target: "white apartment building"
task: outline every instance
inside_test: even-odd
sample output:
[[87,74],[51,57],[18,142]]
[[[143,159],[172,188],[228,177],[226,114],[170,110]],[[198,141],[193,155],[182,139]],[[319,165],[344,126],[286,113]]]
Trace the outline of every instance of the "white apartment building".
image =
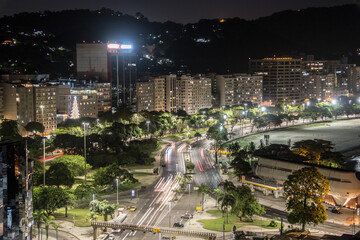
[[229,75],[216,75],[216,89],[219,96],[220,104],[221,106],[225,106],[238,105],[245,102],[251,102],[255,104],[262,104],[263,76],[259,75],[239,74],[233,74]]
[[137,111],[139,112],[143,110],[152,111],[165,111],[174,112],[180,110],[184,110],[189,114],[193,114],[197,111],[204,108],[210,108],[212,99],[211,90],[211,79],[201,76],[197,76],[193,77],[184,75],[180,77],[173,75],[168,75],[152,79],[147,82],[138,82],[136,86],[137,92]]

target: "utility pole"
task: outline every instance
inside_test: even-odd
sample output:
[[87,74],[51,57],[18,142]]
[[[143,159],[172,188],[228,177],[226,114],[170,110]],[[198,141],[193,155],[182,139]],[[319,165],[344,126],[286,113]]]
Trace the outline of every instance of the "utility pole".
[[117,89],[117,101],[116,106],[119,107],[119,71],[118,60],[119,56],[117,54],[116,56],[116,74],[117,86],[116,91]]
[[90,124],[88,123],[83,123],[84,127],[84,158],[85,166],[84,164],[85,174],[85,185],[87,181],[87,174],[86,163],[87,165],[86,156],[86,127]]
[[[127,103],[126,102],[126,93],[125,78],[125,55],[123,55],[123,64],[122,62],[123,68],[123,104]],[[125,110],[125,105],[124,108]]]
[[40,107],[42,114],[42,123],[44,127],[43,138],[43,184],[45,187],[45,170],[46,172],[45,165],[45,135],[44,116],[43,111],[45,106],[44,105],[40,105]]

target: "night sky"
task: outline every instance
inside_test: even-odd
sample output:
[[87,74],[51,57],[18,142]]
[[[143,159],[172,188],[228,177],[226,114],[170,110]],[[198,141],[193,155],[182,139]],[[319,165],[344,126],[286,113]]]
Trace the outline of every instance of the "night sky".
[[7,15],[27,11],[31,12],[35,11],[50,10],[54,11],[68,9],[90,9],[94,10],[104,7],[108,8],[132,15],[137,12],[141,12],[151,21],[159,21],[163,22],[168,20],[180,23],[185,23],[196,22],[200,19],[224,18],[229,17],[238,17],[246,19],[255,19],[262,16],[267,16],[279,11],[290,9],[300,9],[310,7],[322,7],[340,5],[351,3],[359,2],[360,0],[63,0],[59,1],[51,0],[0,0],[0,16]]

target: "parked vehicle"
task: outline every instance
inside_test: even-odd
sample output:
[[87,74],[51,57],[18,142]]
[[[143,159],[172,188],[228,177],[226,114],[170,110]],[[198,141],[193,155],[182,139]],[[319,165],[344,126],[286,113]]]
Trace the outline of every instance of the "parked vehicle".
[[192,219],[193,217],[194,216],[190,213],[186,213],[180,217],[183,219]]
[[173,227],[177,227],[181,228],[184,227],[184,224],[183,224],[179,222],[175,222],[173,225]]

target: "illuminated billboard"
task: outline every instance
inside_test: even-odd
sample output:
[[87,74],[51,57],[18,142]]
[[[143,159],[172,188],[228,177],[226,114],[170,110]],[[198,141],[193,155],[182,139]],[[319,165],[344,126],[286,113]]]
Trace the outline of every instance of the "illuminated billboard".
[[112,43],[108,43],[107,45],[107,49],[120,49],[121,45],[120,47],[120,44]]
[[128,44],[123,44],[119,46],[121,47],[119,48],[124,49],[132,49],[132,45]]
[[132,45],[130,44],[125,44],[111,43],[107,43],[107,49],[112,50],[117,50],[122,49],[127,50],[132,49]]

